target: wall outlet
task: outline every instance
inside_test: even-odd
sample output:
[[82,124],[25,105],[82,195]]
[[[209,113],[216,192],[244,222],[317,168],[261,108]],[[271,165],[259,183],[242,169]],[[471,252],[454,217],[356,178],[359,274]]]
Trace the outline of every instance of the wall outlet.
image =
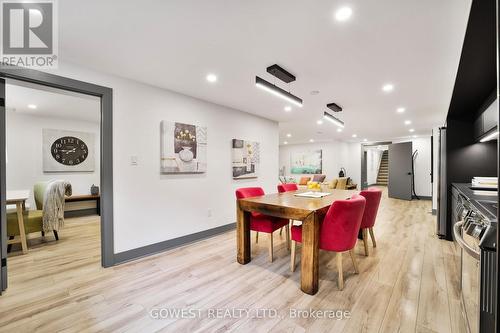
[[138,157],[134,155],[130,157],[130,165],[135,166],[139,165],[138,164]]

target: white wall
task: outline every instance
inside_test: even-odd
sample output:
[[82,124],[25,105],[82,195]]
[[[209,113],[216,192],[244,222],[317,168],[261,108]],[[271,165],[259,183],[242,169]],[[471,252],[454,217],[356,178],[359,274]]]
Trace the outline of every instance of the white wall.
[[[56,74],[113,88],[113,116],[114,244],[116,253],[167,240],[235,222],[235,189],[244,186],[261,186],[268,192],[275,192],[278,181],[278,156],[279,132],[278,123],[239,111],[162,89],[125,79],[92,71],[68,64],[60,63]],[[203,174],[160,175],[160,120],[169,120],[208,126],[208,160],[207,172]],[[232,138],[245,139],[260,142],[261,154],[260,177],[256,179],[236,181],[232,179],[231,158],[231,142]],[[131,166],[130,156],[138,156],[138,166]]]
[[[279,168],[285,167],[285,172],[286,176],[290,176],[295,178],[298,180],[302,175],[290,173],[291,159],[291,154],[296,153],[319,150],[320,148],[322,151],[322,173],[326,175],[326,180],[330,180],[337,177],[341,167],[348,168],[346,164],[348,151],[348,146],[346,143],[338,141],[333,141],[329,142],[323,142],[292,145],[281,145],[279,148]],[[312,175],[304,175],[308,177]]]
[[[99,186],[100,180],[100,149],[99,124],[90,122],[63,119],[20,114],[10,110],[6,112],[7,159],[8,159],[6,172],[7,178],[7,190],[19,190],[26,189],[31,190],[31,197],[28,203],[34,208],[33,191],[32,193],[33,186],[36,182],[57,179],[63,179],[67,180],[72,184],[73,194],[89,194],[91,185],[94,184]],[[61,129],[88,132],[95,134],[95,146],[94,148],[96,159],[94,172],[70,172],[44,173],[42,163],[42,128]],[[89,112],[94,112],[99,113],[99,110],[89,110]]]
[[373,185],[377,183],[378,173],[381,159],[383,152],[384,151],[376,148],[370,148],[372,149],[367,149],[367,180],[368,186]]

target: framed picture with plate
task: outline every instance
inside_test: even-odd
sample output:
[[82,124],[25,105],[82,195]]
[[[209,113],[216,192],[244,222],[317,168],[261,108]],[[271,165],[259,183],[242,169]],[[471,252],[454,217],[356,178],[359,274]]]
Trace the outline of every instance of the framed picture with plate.
[[206,172],[207,164],[207,128],[202,126],[168,121],[161,121],[161,133],[160,137],[161,141],[161,153],[160,160],[162,173],[170,174],[181,173],[202,173]]

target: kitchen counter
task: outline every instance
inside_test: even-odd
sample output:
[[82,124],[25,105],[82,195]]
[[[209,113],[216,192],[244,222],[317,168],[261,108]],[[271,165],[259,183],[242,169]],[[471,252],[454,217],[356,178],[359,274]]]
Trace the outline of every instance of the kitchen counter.
[[472,205],[486,217],[492,222],[497,222],[497,214],[498,196],[497,192],[493,191],[477,190],[471,189],[471,183],[452,183],[452,186],[460,193],[467,198]]

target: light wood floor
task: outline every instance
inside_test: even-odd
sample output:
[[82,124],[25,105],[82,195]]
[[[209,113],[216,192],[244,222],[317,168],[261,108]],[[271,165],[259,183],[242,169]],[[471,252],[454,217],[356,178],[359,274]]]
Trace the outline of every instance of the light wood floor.
[[[266,237],[261,237],[257,246],[252,234],[252,262],[244,266],[236,264],[235,235],[234,231],[144,259],[108,269],[100,268],[99,226],[97,217],[69,219],[58,243],[51,241],[31,247],[28,255],[9,257],[9,288],[0,298],[0,332],[97,332],[221,332],[225,331],[260,332],[465,332],[460,308],[459,293],[459,265],[452,242],[439,240],[434,236],[435,218],[430,214],[431,206],[430,201],[415,201],[409,202],[387,199],[385,191],[374,232],[378,243],[370,257],[364,257],[362,243],[355,247],[361,274],[354,275],[349,257],[344,255],[345,285],[343,292],[338,290],[335,254],[320,252],[320,288],[316,296],[306,295],[299,290],[300,268],[294,274],[289,271],[289,255],[284,245],[284,239],[275,234],[275,262],[268,262]],[[264,319],[250,318],[209,319],[206,315],[201,319],[153,319],[148,315],[151,308],[164,308],[223,309],[276,309],[281,317]],[[293,319],[288,316],[289,308],[302,309],[349,310],[352,318],[343,320],[321,319]]]

